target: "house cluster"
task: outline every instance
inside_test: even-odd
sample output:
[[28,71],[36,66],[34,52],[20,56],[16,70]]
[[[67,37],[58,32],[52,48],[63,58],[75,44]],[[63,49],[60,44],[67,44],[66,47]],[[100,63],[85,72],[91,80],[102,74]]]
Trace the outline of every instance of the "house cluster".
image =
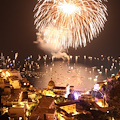
[[8,114],[10,120],[11,119],[21,119],[26,120],[30,113],[29,110],[30,109],[32,104],[35,103],[34,99],[38,93],[39,94],[41,92],[40,90],[36,90],[33,86],[30,85],[28,80],[26,78],[22,78],[19,71],[15,70],[7,69],[1,69],[0,72],[0,114],[3,115],[6,113]]
[[[101,112],[102,114],[106,114],[113,108],[111,108],[107,106],[100,106],[102,105],[96,103],[99,102],[99,97],[96,102],[95,99],[96,96],[91,96],[90,94],[86,93],[81,93],[78,91],[74,91],[74,86],[69,86],[67,83],[66,87],[57,86],[56,87],[54,82],[51,77],[51,79],[48,84],[48,86],[46,89],[42,90],[34,88],[33,86],[29,84],[29,82],[26,78],[22,78],[19,71],[16,70],[2,69],[0,71],[0,99],[0,110],[1,118],[4,117],[5,113],[7,113],[7,116],[9,120],[73,120],[78,117],[77,116],[82,114],[86,116],[90,116],[91,119],[96,117],[94,113],[93,115],[93,111],[96,112]],[[100,97],[100,102],[104,102],[103,98],[102,97],[102,101]],[[98,83],[99,87],[98,91],[100,88],[100,84]],[[95,90],[97,89],[95,86]]]

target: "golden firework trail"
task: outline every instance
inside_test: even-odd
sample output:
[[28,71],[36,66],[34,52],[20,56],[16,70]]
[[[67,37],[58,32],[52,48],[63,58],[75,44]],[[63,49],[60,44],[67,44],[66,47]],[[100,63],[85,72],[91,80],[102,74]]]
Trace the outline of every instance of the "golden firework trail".
[[104,25],[107,20],[106,15],[107,17],[107,7],[104,5],[102,0],[38,0],[38,2],[35,7],[34,9],[35,15],[34,14],[36,28],[38,31],[38,32],[42,34],[42,38],[45,42],[53,44],[56,47],[67,49],[70,47],[77,48],[80,46],[86,46],[87,42],[89,42],[99,35],[100,31],[104,29]]

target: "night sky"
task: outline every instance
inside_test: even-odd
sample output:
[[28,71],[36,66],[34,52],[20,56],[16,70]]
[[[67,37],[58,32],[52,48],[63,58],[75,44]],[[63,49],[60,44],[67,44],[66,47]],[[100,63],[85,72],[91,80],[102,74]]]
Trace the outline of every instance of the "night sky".
[[[34,15],[33,10],[37,1],[38,0],[1,0],[0,7],[1,11],[0,18],[1,23],[0,26],[0,52],[2,52],[6,55],[12,54],[11,53],[11,51],[16,52],[18,52],[20,56],[24,57],[33,54],[31,55],[35,56],[39,54],[42,55],[47,54],[43,51],[39,49],[37,45],[32,42],[37,39],[36,35],[36,31],[34,23]],[[119,13],[120,7],[120,0],[108,0],[108,2],[106,3],[108,10],[107,22],[106,23],[104,29],[99,35],[97,38],[96,38],[84,48],[79,48],[76,50],[72,49],[72,48],[68,50],[68,54],[75,55],[87,55],[98,56],[102,54],[106,55],[106,56],[110,55],[119,57],[120,53],[120,11]]]

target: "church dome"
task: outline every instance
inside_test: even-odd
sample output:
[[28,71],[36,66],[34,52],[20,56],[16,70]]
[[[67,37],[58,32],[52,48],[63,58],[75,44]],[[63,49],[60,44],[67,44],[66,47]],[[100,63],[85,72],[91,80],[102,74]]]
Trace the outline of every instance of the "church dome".
[[55,84],[53,80],[52,81],[52,77],[50,81],[49,80],[48,86],[55,87]]

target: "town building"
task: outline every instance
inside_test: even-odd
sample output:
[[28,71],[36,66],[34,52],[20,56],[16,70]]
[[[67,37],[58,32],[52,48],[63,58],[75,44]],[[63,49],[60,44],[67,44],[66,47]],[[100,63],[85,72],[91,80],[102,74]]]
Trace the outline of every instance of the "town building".
[[68,96],[70,89],[69,91],[69,86],[67,83],[66,87],[60,86],[56,86],[53,80],[52,81],[52,77],[51,79],[48,83],[48,88],[43,90],[43,94],[47,96],[49,96],[56,97],[54,96],[60,97],[58,96],[67,97]]
[[68,120],[73,120],[74,118],[74,114],[78,113],[77,112],[76,109],[76,105],[75,101],[71,101],[67,102],[56,104],[56,108],[60,109],[58,111],[58,117],[59,119]]
[[6,82],[8,81],[6,80],[1,77],[0,78],[0,88],[3,89],[3,94],[5,95],[9,95],[11,92],[12,86],[8,83],[10,82]]
[[16,76],[9,76],[8,79],[9,80],[11,85],[12,85],[14,89],[20,89],[21,85],[20,87],[20,81],[18,77]]
[[25,117],[26,113],[25,115],[26,110],[25,112],[25,107],[10,107],[8,111],[8,116],[9,114],[10,119],[17,120],[26,120],[26,115]]
[[30,120],[34,120],[37,116],[38,120],[57,120],[56,116],[56,112],[54,102],[54,98],[53,98],[49,96],[43,96],[39,101],[38,105],[36,105],[36,106],[31,114],[30,119]]

